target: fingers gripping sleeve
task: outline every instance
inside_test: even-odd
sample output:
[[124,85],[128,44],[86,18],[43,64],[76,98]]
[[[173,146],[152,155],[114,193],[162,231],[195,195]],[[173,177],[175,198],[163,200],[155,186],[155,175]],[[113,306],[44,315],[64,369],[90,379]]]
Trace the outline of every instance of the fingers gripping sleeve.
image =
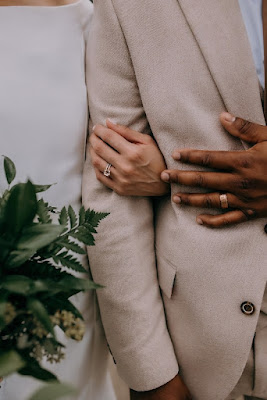
[[[159,387],[172,379],[179,371],[172,343],[167,329],[163,306],[158,284],[155,259],[154,244],[153,209],[149,199],[141,198],[120,197],[97,181],[88,154],[85,166],[83,185],[83,200],[85,207],[111,213],[100,225],[96,241],[96,246],[88,249],[91,270],[95,281],[106,287],[98,291],[98,296],[102,318],[107,338],[121,376],[132,389],[139,391],[146,391]],[[96,0],[95,5],[95,12],[87,47],[86,68],[91,124],[104,123],[107,118],[115,119],[119,123],[124,124],[143,132],[149,132],[148,124],[142,104],[128,48],[111,0]]]

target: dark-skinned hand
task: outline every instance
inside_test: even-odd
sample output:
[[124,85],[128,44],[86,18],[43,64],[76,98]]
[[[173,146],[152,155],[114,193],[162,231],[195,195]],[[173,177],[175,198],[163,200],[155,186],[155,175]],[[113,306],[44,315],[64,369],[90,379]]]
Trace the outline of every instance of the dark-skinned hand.
[[166,384],[157,389],[151,391],[145,392],[136,392],[131,389],[131,400],[192,400],[190,393],[183,381],[181,377],[178,374],[176,377]]
[[239,138],[248,143],[254,146],[249,149],[242,151],[207,151],[187,149],[179,150],[175,150],[173,154],[174,159],[183,163],[198,165],[214,169],[219,171],[213,172],[204,172],[173,170],[167,170],[163,172],[161,176],[163,181],[171,183],[179,183],[180,185],[203,188],[209,190],[213,189],[214,192],[204,194],[182,193],[178,193],[173,196],[173,201],[178,204],[203,208],[208,208],[221,209],[220,194],[227,194],[229,209],[225,212],[218,215],[202,214],[197,217],[197,222],[208,227],[212,227],[217,228],[233,224],[237,224],[251,219],[267,217],[267,127],[260,125],[235,117],[228,113],[221,113],[220,120],[223,126],[232,136]]

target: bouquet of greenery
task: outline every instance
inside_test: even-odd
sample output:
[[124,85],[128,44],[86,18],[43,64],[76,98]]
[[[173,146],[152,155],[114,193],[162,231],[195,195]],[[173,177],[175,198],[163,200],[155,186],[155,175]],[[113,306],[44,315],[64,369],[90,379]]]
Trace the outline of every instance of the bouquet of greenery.
[[[64,208],[59,212],[48,204],[42,198],[38,199],[36,194],[48,190],[50,186],[35,185],[29,181],[10,186],[16,175],[15,165],[9,158],[4,157],[4,167],[8,188],[0,198],[0,378],[15,372],[24,375],[28,375],[50,383],[36,395],[32,399],[47,399],[57,398],[70,392],[70,387],[57,384],[57,378],[50,372],[42,367],[40,363],[44,357],[51,362],[59,362],[64,356],[64,346],[57,340],[54,329],[56,326],[63,330],[67,336],[75,340],[81,340],[84,333],[84,327],[82,315],[69,298],[81,291],[100,288],[101,287],[90,280],[77,255],[86,255],[83,245],[94,246],[94,236],[100,221],[108,215],[81,208],[78,216],[74,211],[72,207]],[[57,223],[52,222],[52,217],[57,219]]]

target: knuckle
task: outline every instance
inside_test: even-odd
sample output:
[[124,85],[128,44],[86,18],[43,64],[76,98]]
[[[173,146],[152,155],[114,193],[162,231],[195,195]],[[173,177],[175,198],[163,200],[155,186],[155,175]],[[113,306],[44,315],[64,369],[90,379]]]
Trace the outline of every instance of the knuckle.
[[173,183],[179,183],[179,174],[174,172],[172,172],[168,175],[170,175],[170,182]]
[[239,188],[243,190],[247,190],[252,189],[255,187],[255,180],[250,178],[244,178],[240,180],[239,184]]
[[100,168],[100,163],[98,159],[94,157],[92,157],[92,163],[95,168]]
[[249,209],[248,208],[247,213],[250,219],[251,218],[257,218],[259,215],[258,211],[255,209]]
[[201,173],[197,173],[195,178],[195,182],[197,186],[204,187],[205,187],[205,181],[203,175]]
[[223,217],[221,221],[221,225],[226,226],[230,225],[231,222],[230,221],[227,217]]
[[154,144],[155,143],[153,139],[150,135],[146,134],[143,135],[143,136],[145,140],[146,143],[149,144]]
[[211,197],[210,196],[206,196],[206,197],[204,201],[204,206],[207,208],[212,208],[213,206],[213,202]]
[[242,209],[242,213],[243,213],[247,221],[248,220],[255,218],[257,215],[256,211],[252,209],[248,210],[246,209]]
[[240,199],[240,206],[244,205],[248,206],[247,205],[251,203],[251,199],[252,200],[250,196],[246,195],[248,196],[242,196]]
[[131,165],[127,164],[124,164],[122,167],[122,172],[124,176],[128,176],[133,174],[134,173],[134,169]]
[[94,148],[95,152],[97,153],[101,153],[102,149],[102,144],[100,141],[99,143],[95,143]]
[[89,143],[93,148],[94,146],[94,145],[96,138],[96,136],[93,132],[89,137]]
[[245,190],[249,189],[251,185],[250,180],[245,178],[244,180],[243,178],[240,182],[240,187],[241,189],[245,189]]
[[123,189],[124,191],[126,188],[129,184],[129,183],[128,179],[122,177],[121,176],[118,180],[119,187]]
[[212,157],[211,154],[207,153],[205,153],[202,157],[201,164],[204,166],[208,166],[210,165],[212,161]]
[[131,128],[127,126],[123,126],[122,129],[125,134],[129,134],[132,133],[132,129]]
[[[186,163],[189,163],[190,159],[190,153],[187,151],[183,151],[179,154],[181,154],[181,160]],[[191,151],[191,155],[193,152],[194,151]]]
[[123,196],[123,191],[122,193],[121,189],[116,187],[115,189],[114,187],[114,191],[117,195],[122,196]]
[[211,219],[213,220],[206,221],[205,225],[209,226],[211,228],[219,228],[222,224],[222,222],[220,221],[215,220]]
[[136,148],[130,152],[128,157],[130,161],[135,162],[139,161],[142,156],[142,153],[140,149],[138,148]]
[[94,130],[94,132],[98,132],[102,127],[102,125],[100,124],[96,124]]
[[126,191],[124,187],[120,184],[118,185],[114,188],[114,190],[118,195],[122,196],[126,195]]
[[240,158],[235,161],[237,167],[238,167],[242,169],[251,169],[251,168],[254,164],[254,158],[253,156],[246,153],[245,157]]
[[191,200],[189,196],[185,194],[183,194],[182,196],[181,194],[182,203],[185,205],[191,205]]
[[112,133],[109,131],[108,130],[104,130],[102,134],[102,140],[106,142],[110,141],[112,138]]
[[253,124],[249,121],[241,119],[238,119],[237,122],[237,127],[240,132],[240,133],[245,135],[249,133],[251,129],[252,125]]

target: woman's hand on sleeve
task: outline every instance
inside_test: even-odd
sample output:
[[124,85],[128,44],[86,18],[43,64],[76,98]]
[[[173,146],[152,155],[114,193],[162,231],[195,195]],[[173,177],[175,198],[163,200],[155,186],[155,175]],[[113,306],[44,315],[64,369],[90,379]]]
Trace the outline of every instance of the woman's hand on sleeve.
[[[170,186],[161,180],[161,173],[166,167],[165,161],[156,143],[149,135],[140,133],[123,126],[115,124],[111,121],[107,119],[106,126],[98,125],[95,126],[89,140],[90,144],[90,152],[92,163],[94,167],[97,179],[106,186],[120,195],[125,196],[160,196],[168,194],[170,190]],[[110,173],[110,178],[103,175],[107,164],[111,164]]]

